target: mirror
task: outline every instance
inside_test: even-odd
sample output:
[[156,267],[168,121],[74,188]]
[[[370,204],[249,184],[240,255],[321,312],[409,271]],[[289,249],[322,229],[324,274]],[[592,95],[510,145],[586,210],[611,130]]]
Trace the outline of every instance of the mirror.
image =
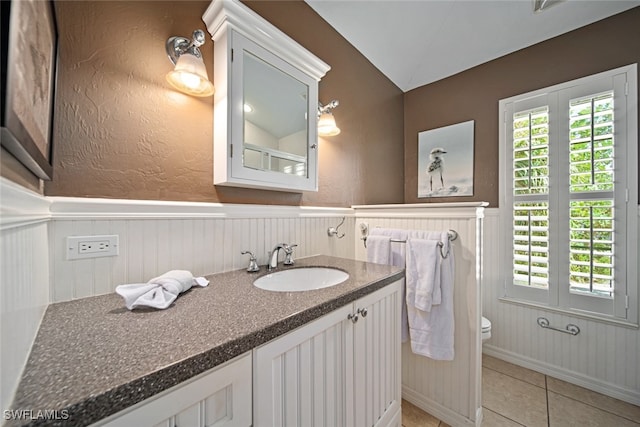
[[307,176],[308,146],[308,118],[307,103],[309,90],[307,85],[264,61],[248,51],[243,51],[243,107],[244,127],[243,166],[249,168],[303,176]]
[[331,67],[237,0],[213,0],[202,18],[214,41],[214,184],[219,185],[298,192],[318,190],[318,142],[317,137],[318,83]]

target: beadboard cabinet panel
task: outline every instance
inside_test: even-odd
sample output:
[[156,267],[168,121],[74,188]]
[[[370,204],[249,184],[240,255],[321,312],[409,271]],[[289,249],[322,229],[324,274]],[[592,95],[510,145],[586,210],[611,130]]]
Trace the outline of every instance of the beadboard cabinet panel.
[[[400,282],[396,282],[254,350],[254,426],[284,426],[323,425],[356,427],[365,426],[400,426]],[[357,321],[352,320],[357,314]]]
[[352,376],[348,376],[347,361],[352,359],[351,348],[345,344],[353,332],[347,317],[352,311],[351,304],[335,311],[316,320],[254,350],[254,426],[291,426],[302,425],[303,420],[319,422],[323,425],[346,426],[345,412],[350,403],[345,400],[346,391],[351,388]]
[[[361,426],[392,426],[391,417],[400,410],[401,382],[401,355],[400,351],[401,333],[400,327],[401,311],[401,292],[391,289],[384,289],[354,302],[354,310],[361,317],[353,325],[353,360],[355,383],[353,421],[348,425]],[[395,286],[399,288],[400,284],[398,281]]]

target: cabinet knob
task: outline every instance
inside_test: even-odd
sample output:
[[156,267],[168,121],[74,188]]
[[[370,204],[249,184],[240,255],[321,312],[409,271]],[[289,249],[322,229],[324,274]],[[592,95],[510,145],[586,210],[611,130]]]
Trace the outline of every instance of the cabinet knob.
[[352,321],[352,323],[356,323],[358,320],[358,314],[349,314],[347,317],[347,319]]
[[364,318],[366,317],[368,313],[367,308],[361,308],[363,309],[358,309],[357,312],[359,314]]

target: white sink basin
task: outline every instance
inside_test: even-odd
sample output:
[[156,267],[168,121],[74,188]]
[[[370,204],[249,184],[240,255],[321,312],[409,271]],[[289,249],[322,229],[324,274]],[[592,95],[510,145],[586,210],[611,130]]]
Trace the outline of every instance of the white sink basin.
[[274,272],[261,277],[254,281],[254,286],[264,290],[280,292],[295,292],[321,289],[337,285],[347,280],[349,277],[348,273],[334,268],[324,267],[302,267]]

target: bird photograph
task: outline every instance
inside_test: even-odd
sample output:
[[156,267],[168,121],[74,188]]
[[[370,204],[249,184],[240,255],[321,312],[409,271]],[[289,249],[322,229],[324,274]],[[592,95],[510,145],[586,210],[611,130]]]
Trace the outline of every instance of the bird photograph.
[[470,121],[425,131],[418,133],[418,197],[439,197],[468,196],[473,194],[474,121]]
[[442,155],[447,153],[444,148],[438,147],[430,150],[430,162],[427,171],[430,177],[429,180],[430,187],[430,191],[433,191],[433,180],[434,174],[437,178],[438,174],[440,179],[441,184],[441,188],[444,188],[443,169],[444,171],[444,161]]

